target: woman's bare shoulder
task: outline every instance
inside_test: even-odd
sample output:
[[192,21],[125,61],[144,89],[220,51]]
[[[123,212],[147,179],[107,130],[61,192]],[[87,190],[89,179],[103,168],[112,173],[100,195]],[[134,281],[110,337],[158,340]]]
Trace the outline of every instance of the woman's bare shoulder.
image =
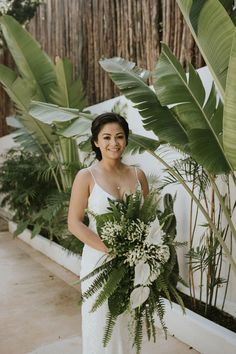
[[86,184],[86,186],[90,185],[91,181],[91,171],[90,173],[89,168],[86,168],[79,170],[76,175],[74,180],[74,184],[79,184],[85,186]]
[[147,179],[145,174],[143,170],[140,168],[136,167],[137,174],[139,179],[142,180],[143,179]]
[[148,181],[146,176],[143,170],[139,168],[137,168],[137,173],[138,179],[141,185],[144,195],[145,197],[148,194],[149,190]]

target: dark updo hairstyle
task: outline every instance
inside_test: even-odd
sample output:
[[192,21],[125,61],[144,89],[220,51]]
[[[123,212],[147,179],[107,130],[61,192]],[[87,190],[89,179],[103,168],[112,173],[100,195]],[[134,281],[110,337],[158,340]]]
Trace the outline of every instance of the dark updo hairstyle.
[[98,135],[99,133],[105,124],[110,123],[117,123],[121,126],[124,131],[126,140],[126,146],[128,143],[129,127],[127,122],[124,117],[116,113],[110,112],[106,112],[108,113],[104,113],[97,116],[92,123],[91,130],[92,135],[91,140],[92,149],[95,153],[96,157],[99,161],[102,160],[102,157],[100,149],[95,144],[96,141],[97,143]]

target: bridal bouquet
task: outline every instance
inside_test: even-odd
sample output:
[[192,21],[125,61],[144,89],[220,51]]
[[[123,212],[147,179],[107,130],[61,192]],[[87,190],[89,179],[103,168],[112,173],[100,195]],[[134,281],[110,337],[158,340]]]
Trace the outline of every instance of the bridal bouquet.
[[81,279],[82,281],[91,277],[95,277],[91,285],[83,295],[82,302],[94,294],[98,294],[91,311],[96,311],[104,302],[108,300],[108,310],[106,326],[102,345],[106,346],[111,336],[117,317],[128,310],[132,322],[130,326],[132,340],[138,354],[141,350],[143,326],[145,322],[148,339],[156,339],[155,318],[157,314],[165,334],[167,330],[164,321],[164,307],[163,296],[171,300],[173,296],[183,308],[183,303],[177,292],[175,287],[179,279],[177,258],[175,249],[178,244],[174,242],[176,221],[173,212],[173,202],[170,194],[166,198],[164,212],[158,211],[156,193],[150,192],[143,202],[142,193],[138,191],[134,194],[128,195],[121,201],[109,199],[109,207],[107,213],[100,215],[93,215],[96,219],[98,233],[108,248],[109,253],[104,262],[88,275]]

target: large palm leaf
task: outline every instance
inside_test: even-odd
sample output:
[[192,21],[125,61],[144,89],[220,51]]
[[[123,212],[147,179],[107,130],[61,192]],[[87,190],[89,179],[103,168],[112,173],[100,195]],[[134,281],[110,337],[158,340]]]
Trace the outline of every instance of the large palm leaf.
[[105,71],[107,71],[113,81],[127,98],[134,102],[134,107],[138,109],[143,121],[145,129],[152,130],[157,135],[160,140],[167,142],[175,146],[182,146],[188,142],[186,132],[181,124],[167,107],[163,107],[160,103],[154,91],[150,88],[144,80],[147,76],[147,72],[136,67],[134,63],[124,60],[125,59],[115,57],[110,59],[101,59],[100,64]]
[[172,105],[171,111],[175,113],[188,135],[190,152],[193,157],[210,172],[215,174],[226,173],[230,170],[229,164],[225,156],[222,143],[222,120],[223,116],[221,100],[217,105],[216,94],[213,86],[209,96],[205,103],[205,90],[201,80],[198,74],[190,64],[188,78],[181,65],[167,46],[163,43],[161,54],[155,72],[155,81],[154,86],[158,97],[162,105]]
[[160,146],[160,142],[157,140],[152,139],[141,135],[130,132],[129,137],[129,141],[125,151],[126,153],[137,154],[137,153],[140,154],[146,151],[156,151],[159,146]]
[[234,33],[234,25],[230,17],[220,1],[216,0],[208,0],[203,2],[196,0],[176,0],[184,17],[207,65],[222,96],[224,98],[225,87],[231,47]]
[[30,134],[37,138],[39,144],[47,145],[52,143],[55,139],[55,136],[52,135],[51,127],[47,126],[43,123],[35,120],[28,113],[29,106],[31,97],[34,96],[35,89],[33,85],[30,85],[26,79],[23,79],[17,76],[17,74],[12,70],[3,65],[0,64],[0,81],[4,87],[9,96],[15,104],[17,109],[21,115],[20,121],[23,126],[28,130]]
[[[90,134],[91,124],[96,115],[88,113],[81,112],[78,110],[68,110],[64,108],[49,104],[45,103],[37,102],[33,102],[30,109],[30,113],[34,118],[39,120],[49,125],[56,124],[58,129],[58,133],[66,138],[86,136],[86,144],[83,144],[83,151],[87,152],[91,151]],[[160,146],[160,141],[136,134],[130,131],[129,138],[129,142],[125,152],[134,153],[142,153],[147,150],[154,151]],[[58,121],[61,127],[57,126]]]
[[63,107],[68,107],[82,109],[86,106],[85,93],[84,95],[83,87],[82,83],[80,79],[73,81],[73,68],[71,63],[66,59],[60,59],[56,61],[55,69],[57,78],[58,85],[53,88],[50,95],[50,102],[51,102]]
[[43,52],[38,43],[33,38],[15,19],[6,15],[1,17],[0,22],[2,31],[9,50],[13,57],[16,65],[21,76],[34,84],[36,89],[37,95],[35,98],[41,101],[45,101],[49,96],[51,89],[56,83],[56,76],[53,64],[45,52]]
[[233,166],[236,170],[236,146],[235,142],[236,132],[236,29],[232,45],[228,72],[226,86],[225,103],[224,107],[223,130],[223,138],[224,148],[226,153]]

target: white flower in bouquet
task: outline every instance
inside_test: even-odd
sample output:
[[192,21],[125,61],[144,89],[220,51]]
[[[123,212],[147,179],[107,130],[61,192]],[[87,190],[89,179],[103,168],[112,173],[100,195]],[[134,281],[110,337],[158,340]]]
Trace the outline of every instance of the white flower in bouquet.
[[135,267],[135,271],[134,286],[139,285],[145,285],[147,282],[150,276],[150,268],[149,264],[144,262],[145,261],[140,261]]
[[148,287],[141,286],[139,287],[134,289],[131,294],[130,299],[131,304],[131,308],[134,309],[138,307],[142,304],[148,299],[150,292],[150,288]]
[[150,224],[148,232],[148,236],[146,238],[146,243],[150,245],[153,244],[155,245],[162,244],[162,238],[164,235],[164,233],[160,225],[158,218],[157,218]]

